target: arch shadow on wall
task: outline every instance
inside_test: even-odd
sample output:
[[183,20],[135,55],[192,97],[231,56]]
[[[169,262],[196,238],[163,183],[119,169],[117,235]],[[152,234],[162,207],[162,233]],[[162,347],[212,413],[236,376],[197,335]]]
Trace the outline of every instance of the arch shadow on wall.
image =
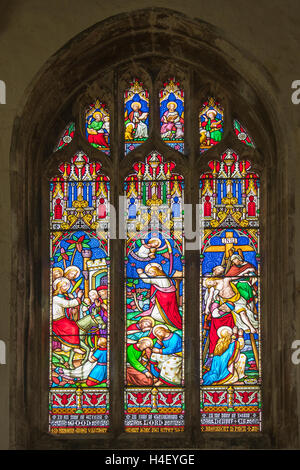
[[[11,343],[10,407],[11,411],[11,448],[120,448],[147,448],[267,448],[292,444],[285,439],[298,426],[290,404],[295,402],[295,390],[289,378],[289,365],[283,362],[277,346],[294,320],[293,303],[293,279],[290,267],[293,263],[293,228],[289,222],[292,209],[286,184],[287,146],[281,116],[276,104],[276,88],[268,74],[249,54],[234,47],[219,30],[204,22],[193,20],[172,10],[152,8],[115,16],[93,26],[74,38],[48,60],[31,85],[15,118],[11,149],[12,242],[14,247],[12,256]],[[229,108],[243,118],[251,135],[256,137],[257,152],[250,155],[237,141],[235,147],[242,157],[250,156],[261,175],[263,199],[262,227],[263,355],[263,408],[263,431],[260,435],[205,434],[200,432],[200,417],[195,419],[195,409],[199,409],[199,360],[190,353],[198,349],[199,337],[194,333],[198,328],[198,316],[194,315],[186,324],[186,337],[191,337],[186,360],[186,388],[187,392],[186,431],[179,436],[125,435],[119,418],[122,414],[122,351],[113,350],[114,361],[121,364],[111,383],[112,403],[112,430],[108,435],[58,438],[47,434],[48,380],[48,308],[49,296],[48,273],[48,178],[60,157],[53,156],[53,146],[59,134],[73,113],[78,115],[83,96],[92,94],[99,75],[116,80],[116,70],[133,71],[145,66],[152,79],[174,64],[187,74],[193,84],[187,91],[190,103],[198,103],[209,90],[217,91],[230,101]],[[104,163],[103,171],[121,181],[132,162],[144,158],[146,152],[156,146],[165,156],[174,159],[178,172],[183,172],[187,182],[186,197],[195,204],[198,200],[197,181],[211,156],[198,157],[197,119],[196,107],[191,106],[190,128],[187,132],[187,150],[183,158],[165,147],[158,138],[159,130],[153,128],[153,140],[125,159],[121,158],[122,150],[117,138],[112,143],[115,157]],[[112,272],[113,284],[112,313],[122,311],[122,275],[115,265]],[[119,329],[116,320],[112,327],[112,346],[123,341],[122,318],[118,313]],[[186,310],[197,311],[197,296],[190,285]],[[197,253],[189,252],[187,259],[195,276],[199,274]],[[118,259],[122,254],[122,243],[115,242],[112,248],[112,256]],[[114,97],[112,118],[113,126],[119,126],[116,110],[120,103]],[[112,202],[117,201],[118,183],[112,186]],[[283,300],[282,284],[286,286],[284,315],[282,311]],[[231,143],[225,132],[224,149]],[[194,165],[186,169],[185,158]],[[281,239],[290,240],[290,249]],[[200,87],[196,79],[203,76]],[[98,157],[90,152],[91,158]]]

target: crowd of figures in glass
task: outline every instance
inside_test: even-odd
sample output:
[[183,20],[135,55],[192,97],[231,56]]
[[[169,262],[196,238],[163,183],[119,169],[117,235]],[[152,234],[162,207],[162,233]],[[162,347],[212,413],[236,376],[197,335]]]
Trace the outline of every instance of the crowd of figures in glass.
[[184,92],[179,83],[173,78],[163,84],[163,87],[160,92],[160,105],[161,137],[164,142],[176,150],[184,153]]
[[250,147],[255,148],[255,145],[253,141],[248,133],[242,124],[236,119],[234,119],[233,124],[234,131],[238,139],[246,145],[247,145]]
[[182,431],[184,424],[184,375],[183,368],[184,346],[184,258],[183,235],[183,178],[172,171],[176,165],[172,162],[164,162],[163,157],[156,152],[152,152],[144,161],[133,165],[135,172],[127,177],[125,181],[127,238],[125,260],[126,298],[125,407],[125,428],[127,432],[159,432]]
[[54,149],[54,152],[60,150],[69,144],[73,140],[75,132],[75,124],[74,122],[70,122],[65,128],[58,141]]
[[110,153],[110,117],[106,105],[102,103],[97,99],[94,103],[90,105],[86,111],[85,124],[86,133],[86,137],[91,146],[103,152],[107,155],[111,154]]
[[201,295],[201,422],[203,431],[259,431],[261,427],[261,410],[260,317],[260,261],[259,238],[259,177],[252,171],[250,161],[240,161],[237,154],[228,149],[222,156],[220,161],[209,162],[210,171],[200,178],[200,204],[203,224],[201,236],[201,279],[200,283]]
[[124,116],[125,134],[124,138],[125,142],[125,155],[126,155],[147,140],[149,132],[149,95],[147,90],[143,88],[143,84],[135,78],[124,94]]
[[222,138],[223,134],[223,128],[224,120],[223,113],[224,113],[223,109],[218,102],[216,102],[214,98],[210,97],[203,105],[200,111],[199,116],[200,149],[200,153],[204,152],[220,142]]
[[50,289],[50,324],[51,328],[50,355],[50,432],[55,433],[74,433],[105,432],[109,424],[108,367],[109,333],[109,250],[108,228],[109,179],[100,172],[102,166],[98,163],[91,163],[83,152],[77,152],[70,163],[62,163],[59,168],[60,175],[51,179],[50,192],[50,278],[51,282]]

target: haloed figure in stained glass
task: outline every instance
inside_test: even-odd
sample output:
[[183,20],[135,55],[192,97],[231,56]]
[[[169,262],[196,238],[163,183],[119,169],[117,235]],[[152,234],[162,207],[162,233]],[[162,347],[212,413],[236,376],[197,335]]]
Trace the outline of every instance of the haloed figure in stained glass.
[[213,98],[209,98],[208,102],[204,103],[199,115],[200,148],[201,152],[209,149],[220,142],[223,136],[223,109]]
[[176,110],[177,106],[176,102],[171,101],[167,105],[167,110],[163,114],[161,119],[162,123],[161,130],[161,135],[163,139],[175,140],[183,137],[184,133],[183,132],[183,124],[180,118],[178,111]]
[[149,132],[149,97],[148,92],[143,85],[138,79],[134,79],[128,88],[124,91],[124,125],[125,129],[124,133],[125,149],[125,154],[126,154],[133,150],[147,140]]
[[160,92],[160,110],[161,132],[161,137],[164,142],[176,150],[182,152],[184,151],[184,92],[179,83],[174,78],[163,84],[164,88]]
[[153,334],[157,339],[155,346],[152,350],[151,361],[151,371],[154,377],[154,383],[156,387],[165,384],[180,385],[182,380],[182,337],[175,331],[171,332],[169,328],[165,325],[157,325],[153,329]]
[[86,137],[88,141],[93,147],[98,149],[109,155],[109,146],[110,124],[110,117],[105,104],[100,103],[97,99],[95,103],[90,105],[86,112]]
[[[53,284],[53,325],[52,323],[53,333],[57,341],[59,341],[70,350],[69,362],[65,364],[65,360],[61,361],[60,357],[56,355],[62,363],[69,368],[73,368],[73,360],[76,348],[79,349],[80,344],[79,329],[78,324],[67,316],[67,309],[77,307],[81,304],[81,299],[83,295],[83,290],[79,291],[76,299],[70,299],[67,293],[70,288],[70,281],[66,278],[62,277],[56,279]],[[83,349],[87,351],[86,347],[83,343]]]
[[[93,114],[89,119],[87,127],[88,139],[88,141],[92,144],[96,144],[96,146],[104,147],[108,147],[107,141],[106,140],[104,136],[104,132],[105,124],[106,122],[106,126],[109,121],[109,117],[105,116],[102,120],[102,114],[99,110],[93,113]],[[102,128],[102,133],[101,131]]]
[[148,136],[148,126],[143,122],[147,119],[148,113],[142,112],[141,109],[142,106],[140,102],[133,102],[131,105],[132,111],[128,114],[128,119],[125,123],[126,127],[125,136],[125,140],[131,140],[140,139],[145,140]]
[[245,367],[247,356],[241,352],[244,347],[243,330],[236,327],[231,328],[228,326],[222,326],[217,331],[218,340],[215,346],[214,355],[210,369],[203,377],[203,385],[210,385],[214,383],[219,383],[223,385],[232,384],[238,384],[240,380],[245,377]]

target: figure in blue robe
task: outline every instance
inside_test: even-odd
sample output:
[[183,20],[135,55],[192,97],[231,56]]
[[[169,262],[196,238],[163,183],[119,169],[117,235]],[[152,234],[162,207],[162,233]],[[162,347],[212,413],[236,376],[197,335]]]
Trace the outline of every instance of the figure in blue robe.
[[203,379],[203,385],[207,385],[218,384],[223,383],[230,379],[233,375],[229,370],[229,366],[233,363],[237,356],[240,350],[238,341],[233,341],[229,346],[227,350],[221,355],[217,355],[213,357],[210,370],[204,374]]

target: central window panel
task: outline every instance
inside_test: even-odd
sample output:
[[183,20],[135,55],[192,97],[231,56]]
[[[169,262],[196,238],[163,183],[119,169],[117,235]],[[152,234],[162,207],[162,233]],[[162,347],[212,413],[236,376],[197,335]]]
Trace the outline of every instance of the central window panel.
[[184,184],[183,177],[173,172],[175,166],[174,162],[166,162],[158,152],[152,151],[144,162],[139,162],[133,165],[134,172],[125,179],[125,194],[127,205],[126,219],[127,233],[125,260],[125,275],[126,285],[125,300],[126,306],[125,365],[125,432],[179,432],[184,430],[184,252],[183,225],[183,198]]

